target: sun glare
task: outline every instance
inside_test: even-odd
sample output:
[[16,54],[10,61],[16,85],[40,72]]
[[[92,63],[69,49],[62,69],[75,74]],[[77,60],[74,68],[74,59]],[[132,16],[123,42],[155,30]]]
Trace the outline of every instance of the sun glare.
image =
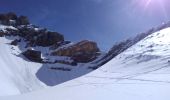
[[151,4],[153,0],[146,0],[144,7],[145,5],[145,9],[146,8]]
[[134,9],[139,9],[146,14],[147,13],[153,14],[154,13],[159,13],[160,14],[161,13],[166,19],[167,17],[167,12],[166,7],[168,3],[169,5],[170,1],[168,0],[132,0],[132,4],[134,7]]

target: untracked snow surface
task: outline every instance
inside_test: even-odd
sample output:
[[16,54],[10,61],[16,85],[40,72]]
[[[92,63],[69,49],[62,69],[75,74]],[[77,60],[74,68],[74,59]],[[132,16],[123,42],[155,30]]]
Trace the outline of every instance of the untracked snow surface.
[[[56,86],[52,88],[48,88],[40,91],[32,92],[27,94],[14,96],[5,97],[1,97],[0,100],[170,100],[170,55],[170,28],[167,28],[160,31],[154,33],[150,35],[130,48],[113,59],[95,71],[83,76]],[[10,78],[9,75],[5,77]],[[13,84],[10,85],[13,86]],[[11,82],[7,83],[8,84]],[[4,90],[5,92],[5,87]]]
[[36,90],[43,87],[44,85],[37,79],[35,74],[37,71],[41,66],[41,64],[30,62],[23,60],[21,57],[15,56],[21,53],[21,51],[16,47],[15,47],[8,45],[10,43],[10,39],[2,38],[0,38],[0,91],[0,96],[9,95],[11,95],[23,93],[31,91]]

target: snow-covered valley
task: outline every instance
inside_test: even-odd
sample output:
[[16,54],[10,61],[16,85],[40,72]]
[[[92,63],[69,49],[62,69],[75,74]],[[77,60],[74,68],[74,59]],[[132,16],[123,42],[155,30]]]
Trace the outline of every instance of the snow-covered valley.
[[[50,31],[44,28],[39,27],[31,24],[28,24],[27,17],[19,17],[13,13],[6,14],[1,14],[0,17],[0,75],[0,96],[18,95],[38,90],[45,88],[54,86],[73,79],[88,73],[95,70],[89,67],[96,65],[93,61],[99,59],[102,55],[98,54],[99,50],[96,43],[92,41],[84,40],[77,43],[72,43],[74,42],[64,40],[64,36],[59,33]],[[17,22],[19,19],[22,23]],[[15,19],[11,21],[11,17]],[[23,25],[23,21],[27,23]]]
[[[114,58],[96,70],[86,75],[80,77],[58,85],[54,87],[47,88],[39,91],[32,92],[27,94],[12,96],[0,97],[0,100],[81,100],[114,100],[112,99],[119,100],[169,100],[170,98],[169,94],[170,90],[170,39],[169,41],[170,33],[170,28],[165,28],[150,35],[140,41],[136,44],[129,48],[125,51]],[[1,68],[1,78],[4,79],[0,84],[6,80],[5,84],[0,87],[7,93],[13,92],[8,90],[17,90],[12,86],[15,84],[10,84],[10,88],[8,85],[10,82],[6,79],[11,78],[15,79],[16,76],[10,76],[10,70],[18,70],[16,69],[8,68],[4,62],[10,61],[8,60],[15,62],[12,64],[17,64],[21,65],[25,63],[14,63],[18,60],[12,56],[14,55],[9,54],[10,58],[6,58],[8,53],[1,57],[1,62],[5,66]],[[36,72],[40,65],[32,63],[31,68],[34,67],[32,71],[25,77],[27,77],[25,81],[29,81],[29,83],[35,84],[36,88],[43,86],[39,81],[35,78],[36,81],[29,80],[28,76],[29,77],[35,77],[32,73]],[[4,50],[8,52],[8,47],[4,45],[0,48],[0,53],[4,54]],[[26,64],[30,64],[29,62],[25,62]],[[9,74],[2,74],[4,72]],[[12,66],[11,64],[7,66]],[[5,40],[0,40],[3,41]],[[20,77],[22,76],[17,76]]]

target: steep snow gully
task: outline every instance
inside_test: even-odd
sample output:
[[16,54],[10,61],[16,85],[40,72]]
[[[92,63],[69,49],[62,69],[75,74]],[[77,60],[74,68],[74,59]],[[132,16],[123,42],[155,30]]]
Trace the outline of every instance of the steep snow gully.
[[[143,39],[117,56],[101,67],[94,71],[88,74],[70,81],[63,83],[52,88],[49,88],[21,95],[4,97],[0,97],[0,100],[114,100],[112,99],[119,100],[170,100],[170,50],[170,27],[163,29],[152,34]],[[0,53],[1,53],[0,63],[5,66],[0,69],[2,75],[0,75],[1,79],[1,89],[7,93],[14,93],[19,90],[14,87],[18,86],[24,90],[20,84],[18,85],[15,77],[19,77],[16,79],[26,79],[20,81],[29,81],[29,83],[36,84],[29,89],[39,88],[44,85],[35,78],[30,80],[29,77],[34,77],[35,73],[39,67],[39,65],[34,63],[26,62],[21,62],[20,58],[17,58],[10,54],[9,53],[11,48],[4,44],[6,40],[1,39]],[[32,64],[32,66],[26,68],[26,72],[20,71],[20,68],[24,63],[27,65]],[[11,67],[17,65],[21,65],[18,69]],[[19,73],[28,73],[22,76],[16,74]],[[9,78],[13,80],[15,84],[11,84]],[[29,70],[29,68],[35,69],[33,70]],[[29,74],[27,71],[31,71]],[[21,77],[27,77],[25,78],[19,78]],[[24,85],[29,85],[28,83]]]

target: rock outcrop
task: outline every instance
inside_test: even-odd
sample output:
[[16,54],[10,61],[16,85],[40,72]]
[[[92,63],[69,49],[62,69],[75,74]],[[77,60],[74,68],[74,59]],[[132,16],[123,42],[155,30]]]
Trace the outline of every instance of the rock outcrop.
[[82,62],[83,63],[92,61],[98,56],[98,52],[100,51],[96,43],[91,41],[85,40],[82,41],[77,43],[73,45],[69,46],[65,48],[61,48],[56,51],[53,52],[52,55],[62,56],[66,56],[71,57],[74,61],[78,62]]
[[[30,24],[28,18],[25,16],[18,16],[14,13],[8,13],[6,14],[0,14],[0,24],[2,24],[9,27],[5,28],[5,31],[0,31],[0,37],[5,36],[18,36],[25,44],[24,46],[26,50],[27,51],[23,52],[23,55],[30,60],[36,62],[40,62],[44,63],[42,59],[41,58],[41,52],[39,51],[29,50],[28,48],[30,47],[35,49],[35,48],[39,46],[44,47],[50,48],[48,49],[51,51],[46,53],[51,56],[56,56],[56,57],[55,61],[47,61],[47,63],[58,63],[70,65],[75,66],[78,64],[76,63],[85,63],[90,62],[96,59],[99,54],[98,52],[100,51],[96,43],[92,41],[84,40],[75,44],[71,45],[69,44],[72,44],[71,41],[65,41],[64,36],[61,34],[57,32],[53,32],[48,30],[45,28],[41,28],[37,26]],[[64,61],[56,59],[60,56],[67,56],[69,60],[74,62],[72,62]],[[13,40],[11,43],[11,45],[17,46],[17,45],[19,41],[17,40]],[[51,59],[49,58],[43,58],[46,59]]]
[[4,25],[10,25],[14,26],[23,25],[28,25],[29,23],[29,21],[27,17],[25,16],[20,16],[18,17],[15,13],[11,12],[10,13],[4,14],[0,14],[0,23]]
[[20,40],[16,39],[12,41],[11,44],[12,45],[17,46],[18,44],[18,42],[22,41],[19,39]]
[[42,62],[41,53],[40,51],[37,51],[29,49],[27,50],[26,51],[22,53],[25,57],[31,61],[36,62],[42,63],[40,62]]
[[45,33],[40,33],[37,37],[36,41],[36,45],[45,47],[48,46],[56,44],[59,42],[63,42],[64,40],[64,39],[63,35],[60,34],[56,32],[43,32]]

